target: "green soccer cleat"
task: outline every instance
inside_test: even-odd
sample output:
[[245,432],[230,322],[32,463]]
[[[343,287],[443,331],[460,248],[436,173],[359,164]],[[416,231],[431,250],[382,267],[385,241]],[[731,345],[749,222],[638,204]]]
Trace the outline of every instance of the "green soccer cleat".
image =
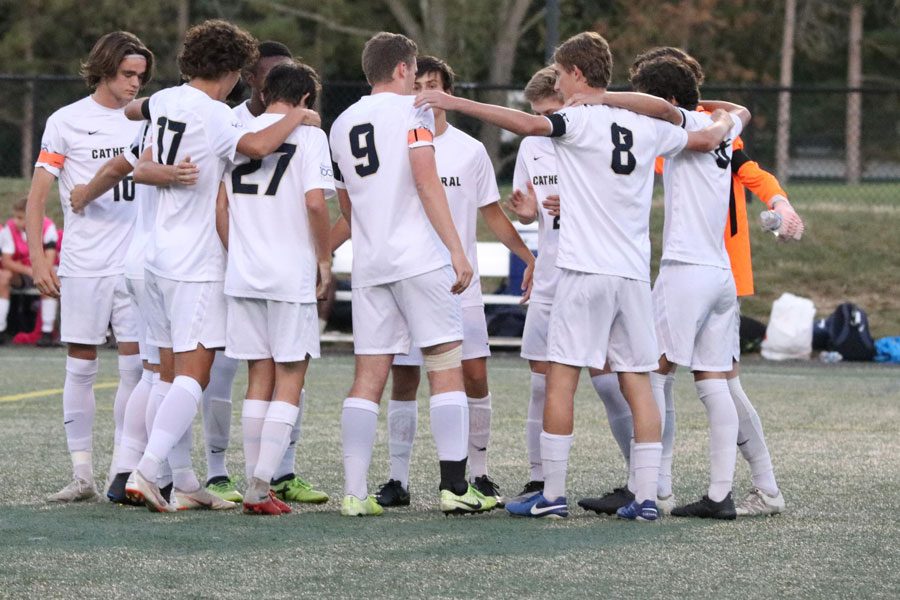
[[377,502],[374,496],[370,494],[364,501],[352,495],[346,495],[343,500],[341,510],[341,516],[378,516],[383,514],[383,508]]
[[233,481],[227,476],[222,476],[211,479],[207,482],[206,489],[208,491],[222,500],[235,503],[241,503],[243,500],[243,496],[236,488]]
[[467,491],[461,495],[457,495],[449,490],[441,490],[440,503],[440,509],[445,515],[454,514],[465,514],[487,512],[492,510],[497,507],[497,501],[495,497],[491,496],[486,496],[480,492],[471,485],[469,485]]
[[330,498],[327,494],[321,491],[313,489],[311,485],[299,476],[293,474],[272,483],[271,488],[277,497],[283,501],[304,503],[319,504],[327,502]]

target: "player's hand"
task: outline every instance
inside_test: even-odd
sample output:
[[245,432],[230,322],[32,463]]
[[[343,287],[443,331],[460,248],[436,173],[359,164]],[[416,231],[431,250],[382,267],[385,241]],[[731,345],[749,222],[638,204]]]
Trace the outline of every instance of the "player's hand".
[[426,90],[419,93],[416,97],[413,105],[417,108],[425,106],[432,109],[436,108],[446,110],[452,110],[454,97],[440,90]]
[[190,186],[195,184],[199,176],[199,169],[197,165],[191,162],[190,156],[186,156],[182,161],[178,162],[175,166],[175,183],[179,185]]
[[75,214],[84,215],[84,210],[89,203],[86,194],[86,185],[82,184],[74,186],[70,194],[70,206]]
[[522,296],[520,300],[520,304],[526,304],[530,299],[533,286],[533,274],[535,265],[535,261],[533,260],[527,264],[523,274],[523,278],[521,286],[522,292]]
[[42,295],[57,298],[60,296],[60,281],[53,268],[45,260],[40,260],[32,263],[33,279],[35,285]]
[[548,210],[549,214],[554,217],[560,216],[560,200],[558,195],[549,195],[546,199],[542,204],[545,209]]
[[316,111],[306,108],[305,107],[307,99],[309,94],[305,94],[301,99],[301,103],[295,108],[293,110],[298,112],[301,117],[301,124],[321,128],[321,116]]
[[537,199],[536,194],[530,181],[527,181],[527,190],[524,194],[521,190],[514,190],[509,196],[504,206],[515,214],[521,221],[531,223],[538,217]]
[[330,260],[318,263],[318,272],[316,294],[317,300],[322,301],[327,300],[332,281],[332,264]]
[[788,199],[778,194],[769,201],[769,208],[775,212],[781,217],[782,221],[781,227],[776,232],[781,240],[788,241],[799,241],[804,233],[805,226],[802,220],[793,208]]
[[451,263],[457,279],[451,288],[452,294],[460,294],[468,288],[472,280],[474,272],[472,267],[464,252],[461,250],[455,253],[451,253]]
[[586,105],[594,105],[603,104],[604,92],[588,93],[578,92],[573,94],[564,105],[564,107],[574,107]]

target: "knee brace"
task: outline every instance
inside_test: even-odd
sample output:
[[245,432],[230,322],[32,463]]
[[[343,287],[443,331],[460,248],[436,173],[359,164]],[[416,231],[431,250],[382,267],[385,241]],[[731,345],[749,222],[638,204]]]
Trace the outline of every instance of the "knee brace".
[[430,372],[448,370],[461,367],[462,357],[462,347],[459,345],[454,348],[441,353],[424,355],[424,365],[426,372]]

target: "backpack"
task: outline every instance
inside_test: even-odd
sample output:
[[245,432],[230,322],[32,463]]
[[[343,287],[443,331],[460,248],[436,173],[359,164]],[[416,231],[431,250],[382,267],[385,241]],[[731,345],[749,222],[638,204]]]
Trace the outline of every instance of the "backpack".
[[760,351],[760,348],[766,332],[766,325],[755,319],[741,315],[739,328],[740,344],[740,349],[742,354],[756,353]]
[[829,349],[840,353],[845,361],[872,361],[876,353],[874,341],[870,333],[867,315],[864,310],[852,303],[843,303],[837,307],[832,315],[826,319],[826,327],[830,336]]

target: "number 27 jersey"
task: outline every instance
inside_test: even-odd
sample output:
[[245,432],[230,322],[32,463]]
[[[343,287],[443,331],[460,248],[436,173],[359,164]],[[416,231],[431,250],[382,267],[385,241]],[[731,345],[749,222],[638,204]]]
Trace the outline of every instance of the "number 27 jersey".
[[330,140],[336,187],[346,189],[352,203],[351,222],[353,249],[352,284],[353,288],[373,286],[397,281],[438,269],[449,264],[449,255],[430,223],[418,196],[409,158],[409,149],[424,146],[433,146],[434,122],[432,110],[413,108],[414,96],[403,96],[391,93],[380,93],[364,97],[341,114],[331,127]]

